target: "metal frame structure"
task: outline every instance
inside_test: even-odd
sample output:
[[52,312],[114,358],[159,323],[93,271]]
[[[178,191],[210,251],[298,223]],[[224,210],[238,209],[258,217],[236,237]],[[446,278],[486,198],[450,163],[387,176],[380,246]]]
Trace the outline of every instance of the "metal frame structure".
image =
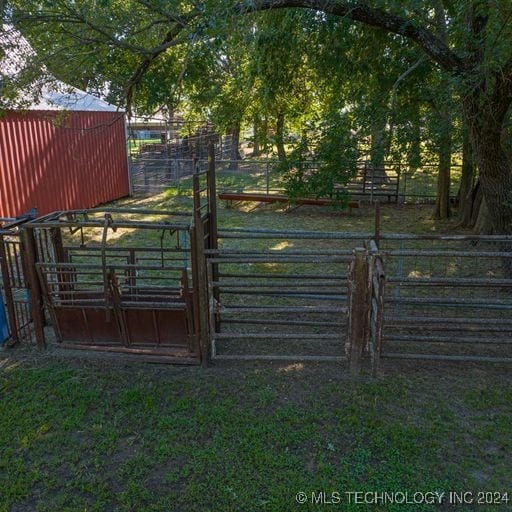
[[[214,359],[255,360],[275,359],[280,360],[328,361],[341,361],[345,359],[344,349],[347,306],[347,264],[352,260],[353,244],[368,238],[368,233],[315,232],[233,228],[219,230],[219,239],[222,243],[222,249],[209,252],[208,271],[211,352]],[[217,266],[217,278],[212,274]],[[256,241],[260,249],[253,248]],[[311,248],[312,242],[317,248]]]
[[0,218],[0,266],[2,289],[5,300],[5,305],[9,329],[10,340],[7,346],[14,346],[31,337],[32,309],[29,298],[28,285],[23,255],[21,236],[23,225],[35,217],[34,211],[15,219]]
[[[146,359],[185,364],[207,363],[209,359],[204,251],[216,247],[216,215],[214,202],[209,199],[216,196],[212,161],[209,171],[195,172],[193,178],[194,204],[192,214],[157,210],[99,209],[56,212],[26,224],[24,230],[27,266],[33,305],[36,336],[39,347],[45,347],[44,317],[41,305],[46,304],[59,343],[62,347],[136,354]],[[140,235],[132,241],[130,237],[136,229]]]
[[[99,209],[56,212],[35,220],[20,219],[4,225],[0,235],[3,279],[10,322],[16,333],[28,323],[17,321],[13,288],[22,288],[39,347],[45,347],[45,305],[62,347],[136,354],[143,359],[190,364],[208,364],[211,359],[258,359],[340,361],[348,357],[352,374],[360,373],[369,354],[373,374],[377,375],[381,359],[430,359],[435,360],[512,362],[510,355],[512,327],[512,237],[381,234],[379,208],[377,203],[374,234],[230,228],[217,230],[215,159],[211,146],[207,169],[200,169],[199,161],[194,159],[193,190],[193,209],[191,213],[122,209]],[[142,237],[130,239],[134,229],[146,234]],[[24,261],[19,255],[23,233]],[[12,236],[16,237],[16,258],[13,251]],[[25,297],[28,284],[30,300]]]

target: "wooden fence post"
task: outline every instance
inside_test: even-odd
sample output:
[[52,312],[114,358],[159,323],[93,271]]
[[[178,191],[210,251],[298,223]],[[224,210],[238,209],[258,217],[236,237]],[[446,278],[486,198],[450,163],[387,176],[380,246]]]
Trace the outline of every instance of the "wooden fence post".
[[349,302],[349,327],[348,332],[350,371],[352,375],[360,375],[363,353],[365,351],[368,331],[367,327],[368,321],[368,260],[366,251],[361,248],[355,248],[354,255],[353,280],[351,284],[351,290]]

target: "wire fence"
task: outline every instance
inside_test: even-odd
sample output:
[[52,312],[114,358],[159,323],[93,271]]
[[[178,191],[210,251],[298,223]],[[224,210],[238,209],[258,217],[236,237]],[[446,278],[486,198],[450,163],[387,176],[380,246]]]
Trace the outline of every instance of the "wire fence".
[[[344,165],[348,182],[340,182],[333,191],[346,191],[355,200],[360,200],[372,203],[378,200],[393,203],[428,203],[435,201],[437,186],[437,165],[425,165],[418,169],[413,169],[401,163],[389,162],[381,167],[375,167],[364,161]],[[160,193],[168,189],[181,189],[191,185],[186,181],[192,175],[195,160],[200,169],[205,169],[207,165],[206,158],[179,158],[164,149],[140,153],[132,158],[131,165],[132,189],[134,195],[148,195]],[[282,194],[286,192],[285,176],[280,161],[273,159],[250,159],[234,160],[217,156],[215,161],[217,182],[219,192]],[[454,201],[458,190],[461,168],[457,165],[452,165],[450,195]],[[317,161],[310,160],[298,163],[297,167],[306,174],[313,172],[320,167]]]

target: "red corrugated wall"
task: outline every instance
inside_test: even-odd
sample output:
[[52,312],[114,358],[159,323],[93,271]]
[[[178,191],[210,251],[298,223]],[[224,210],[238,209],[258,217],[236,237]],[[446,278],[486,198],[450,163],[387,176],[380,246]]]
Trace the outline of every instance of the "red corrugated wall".
[[35,207],[39,216],[57,210],[89,208],[128,195],[129,185],[124,115],[117,112],[71,112],[31,111],[27,113],[11,112],[0,118],[0,217],[15,217]]

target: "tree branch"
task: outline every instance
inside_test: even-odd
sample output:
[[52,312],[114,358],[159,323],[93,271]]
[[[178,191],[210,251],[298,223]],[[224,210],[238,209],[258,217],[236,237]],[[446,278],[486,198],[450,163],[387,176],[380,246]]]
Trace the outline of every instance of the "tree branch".
[[411,20],[370,6],[364,1],[353,2],[330,0],[254,0],[247,4],[241,3],[235,6],[235,12],[246,13],[282,8],[307,8],[360,22],[404,37],[413,41],[433,60],[445,70],[454,74],[462,74],[465,68],[465,62],[457,55],[438,37],[424,27],[418,25]]

